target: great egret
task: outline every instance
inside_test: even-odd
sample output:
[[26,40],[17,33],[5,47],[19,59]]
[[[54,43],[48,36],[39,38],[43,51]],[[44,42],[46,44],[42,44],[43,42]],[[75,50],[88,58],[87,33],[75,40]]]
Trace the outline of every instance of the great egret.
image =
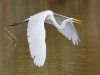
[[80,24],[81,24],[81,21],[73,18],[71,18],[57,14],[50,10],[46,10],[46,11],[41,12],[29,17],[29,18],[23,21],[24,22],[19,22],[11,24],[10,25],[10,26],[14,26],[25,22],[28,22],[27,34],[28,44],[29,42],[30,53],[32,57],[34,60],[34,64],[39,67],[44,65],[46,57],[46,47],[45,38],[46,34],[45,33],[44,22],[54,25],[58,30],[59,31],[66,37],[70,40],[72,40],[72,41],[75,46],[76,43],[77,45],[79,41],[80,43],[80,40],[78,36],[77,32],[73,24],[73,22]]

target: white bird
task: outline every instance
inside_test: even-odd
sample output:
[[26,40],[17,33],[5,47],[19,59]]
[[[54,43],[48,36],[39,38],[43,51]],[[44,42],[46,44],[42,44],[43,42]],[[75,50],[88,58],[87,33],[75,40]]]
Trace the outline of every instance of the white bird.
[[14,26],[25,22],[28,22],[27,35],[27,37],[29,45],[30,52],[31,56],[34,60],[34,64],[36,64],[36,66],[40,67],[44,65],[46,57],[46,47],[45,38],[46,36],[45,31],[44,22],[54,25],[58,30],[59,31],[66,37],[70,40],[72,40],[72,41],[74,45],[77,44],[79,44],[77,43],[81,41],[80,40],[78,36],[77,32],[73,24],[73,22],[80,24],[81,24],[82,21],[72,18],[71,18],[57,14],[50,10],[46,10],[46,11],[41,12],[29,17],[29,18],[23,21],[24,22],[19,22],[11,24],[10,25],[10,26]]

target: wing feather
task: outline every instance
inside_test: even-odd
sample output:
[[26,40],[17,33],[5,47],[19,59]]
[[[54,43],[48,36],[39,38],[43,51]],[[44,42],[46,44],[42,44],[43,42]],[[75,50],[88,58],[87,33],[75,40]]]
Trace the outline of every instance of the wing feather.
[[[78,36],[77,32],[72,22],[67,22],[65,26],[66,27],[62,29],[58,29],[59,33],[60,32],[66,37],[70,40],[72,40],[72,41],[75,46],[76,43],[77,45],[80,40]],[[64,23],[65,20],[70,18],[65,16],[64,16],[54,13],[54,17],[57,23],[60,25],[63,23]],[[45,22],[53,25],[52,21],[48,20],[45,20]],[[55,26],[55,25],[54,24],[54,26]]]
[[44,64],[46,57],[46,50],[45,37],[45,33],[44,22],[47,15],[47,13],[46,15],[44,11],[43,13],[39,13],[35,15],[30,17],[29,19],[27,31],[27,37],[29,45],[31,57],[34,59],[34,64],[36,64],[36,66],[40,66],[39,67],[44,65]]
[[66,22],[65,28],[61,29],[58,29],[58,31],[59,31],[66,37],[70,40],[72,40],[72,41],[75,46],[76,43],[77,45],[79,41],[80,43],[80,40],[78,36],[77,32],[73,24],[74,23],[69,22],[67,24]]

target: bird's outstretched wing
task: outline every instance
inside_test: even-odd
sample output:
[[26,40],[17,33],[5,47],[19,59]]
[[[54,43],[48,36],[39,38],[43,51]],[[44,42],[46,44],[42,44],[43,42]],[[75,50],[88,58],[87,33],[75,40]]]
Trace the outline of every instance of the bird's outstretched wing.
[[77,44],[77,46],[79,41],[80,43],[80,40],[78,36],[77,32],[73,24],[74,23],[69,22],[67,24],[66,22],[65,28],[61,29],[58,29],[58,31],[59,31],[66,37],[70,40],[72,40],[72,41],[74,45]]
[[[58,29],[58,31],[59,31],[66,37],[70,40],[72,40],[72,41],[75,46],[76,43],[77,45],[80,40],[78,36],[77,32],[72,22],[68,22],[67,24],[66,22],[65,28],[61,29]],[[56,21],[59,25],[61,25],[63,21],[69,18],[69,17],[64,16],[54,13],[54,17]],[[53,25],[52,21],[48,20],[45,20],[45,22]],[[55,25],[54,24],[54,26],[55,26]]]
[[43,66],[46,58],[46,51],[45,36],[44,21],[46,17],[47,16],[43,13],[38,13],[40,14],[37,14],[33,16],[32,15],[29,19],[27,31],[27,36],[29,37],[27,37],[29,45],[30,51],[30,53],[32,57],[34,60],[34,64],[36,64],[36,66],[41,67],[39,66]]

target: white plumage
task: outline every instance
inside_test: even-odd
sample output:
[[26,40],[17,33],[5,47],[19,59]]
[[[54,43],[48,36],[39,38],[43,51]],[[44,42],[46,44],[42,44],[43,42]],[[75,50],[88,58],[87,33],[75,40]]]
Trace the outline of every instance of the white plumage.
[[[50,10],[46,10],[46,11],[41,12],[34,15],[27,19],[22,22],[21,23],[22,23],[27,22],[28,22],[27,35],[27,37],[29,45],[31,55],[34,60],[34,64],[39,67],[44,65],[46,57],[46,47],[45,38],[46,34],[45,33],[44,22],[54,25],[58,30],[59,31],[66,37],[70,40],[72,40],[72,41],[75,46],[76,43],[77,45],[80,40],[77,33],[75,28],[73,24],[73,22],[79,23],[82,21],[71,18],[67,17],[54,13]],[[11,24],[11,26],[15,25],[20,24],[20,23],[14,23],[15,24]]]

